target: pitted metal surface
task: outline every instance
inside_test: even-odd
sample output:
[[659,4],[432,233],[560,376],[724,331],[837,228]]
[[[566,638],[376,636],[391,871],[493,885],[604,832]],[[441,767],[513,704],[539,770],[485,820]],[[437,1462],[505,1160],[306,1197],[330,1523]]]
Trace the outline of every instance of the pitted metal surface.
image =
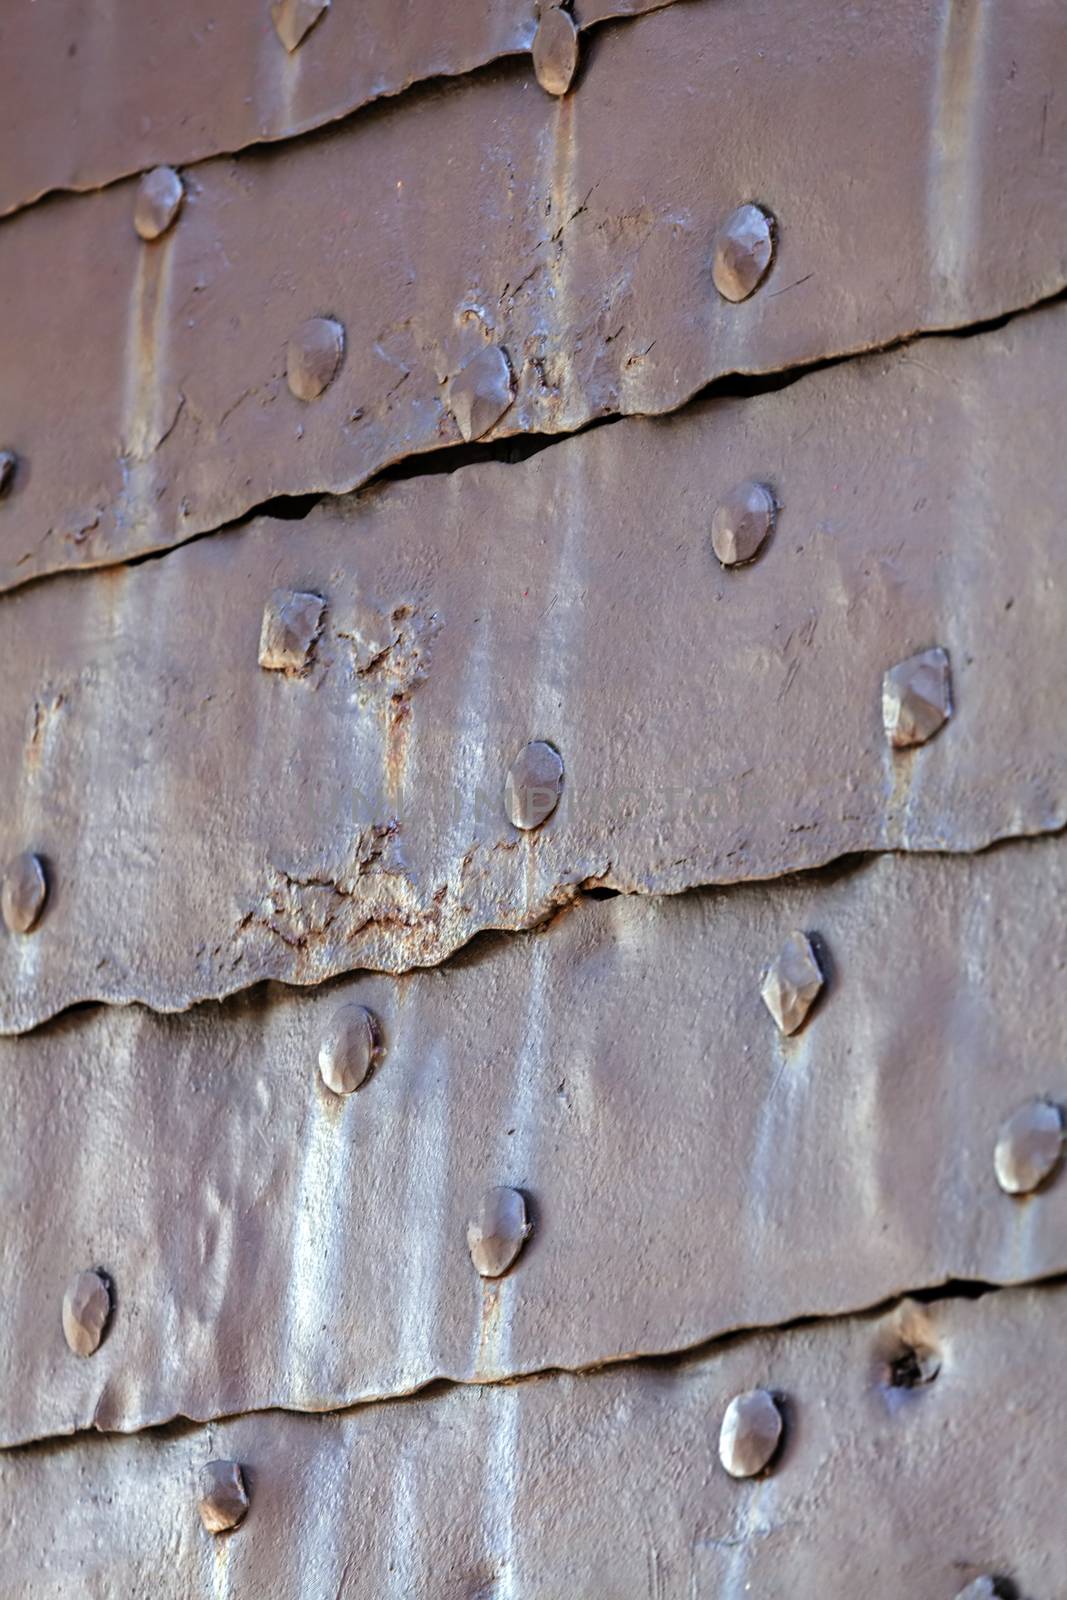
[[[262,0],[189,0],[179,6],[116,0],[105,6],[83,0],[33,0],[33,4],[9,6],[0,22],[0,44],[11,67],[0,106],[0,143],[5,157],[0,177],[0,215],[55,189],[88,190],[162,162],[181,165],[305,132],[428,78],[462,75],[503,56],[531,52],[537,26],[538,0],[486,0],[446,7],[422,0],[346,0],[315,7],[304,0],[296,28],[322,12],[290,51],[285,40],[295,37],[284,14],[272,24],[272,11],[300,11],[300,5]],[[581,27],[661,9],[673,0],[578,0],[576,20]]]
[[[2,600],[6,680],[0,711],[0,861],[33,852],[44,862],[49,899],[31,933],[0,936],[0,1025],[25,1030],[81,999],[140,1000],[164,1010],[231,993],[268,976],[303,985],[361,967],[398,971],[439,961],[482,929],[533,926],[589,881],[641,894],[774,876],[870,849],[973,851],[1000,837],[1056,830],[1067,820],[1062,609],[1067,471],[1058,403],[1067,338],[1067,309],[1059,305],[972,339],[940,338],[822,371],[762,397],[701,402],[668,421],[621,421],[512,465],[490,462],[320,505],[301,523],[263,521],[128,569],[37,584]],[[927,744],[897,749],[883,723],[883,678],[891,667],[937,645],[951,662],[952,717]],[[749,474],[771,485],[782,509],[755,563],[724,571],[711,547],[712,517],[724,491]],[[512,795],[514,770],[531,742],[555,760],[558,788]]]
[[[181,215],[154,244],[135,234],[136,181],[29,209],[0,228],[5,314],[0,323],[0,442],[20,459],[0,512],[0,585],[11,586],[60,568],[106,564],[178,543],[278,496],[351,489],[398,459],[459,442],[462,424],[449,409],[451,381],[492,344],[514,374],[514,400],[487,427],[487,437],[570,431],[605,413],[666,413],[723,373],[766,373],[894,341],[917,330],[968,325],[1057,294],[1067,283],[1063,250],[1067,99],[1055,92],[1067,61],[1064,9],[1030,0],[910,0],[843,11],[835,0],[721,0],[672,6],[598,36],[573,90],[560,101],[540,90],[526,61],[425,90],[314,138],[185,169]],[[776,243],[769,272],[741,304],[722,298],[711,276],[719,231],[737,209],[757,201],[774,218]],[[286,387],[286,344],[308,318],[334,319],[348,331],[343,366],[324,394],[306,403]],[[338,0],[290,59],[330,48],[346,13]],[[53,275],[70,260],[79,264],[57,297]],[[261,17],[280,70],[288,54]]]
[[[0,1046],[8,1150],[0,1190],[3,1280],[17,1290],[0,1298],[2,1443],[88,1428],[130,1431],[177,1416],[205,1419],[272,1405],[313,1411],[412,1391],[440,1377],[477,1382],[687,1347],[735,1329],[851,1310],[950,1279],[1011,1284],[1067,1271],[1067,1175],[1058,1169],[1030,1196],[1004,1193],[995,1154],[1006,1118],[1032,1097],[1067,1104],[1062,1014],[1067,843],[1052,839],[1003,846],[978,858],[886,855],[835,875],[676,897],[584,899],[539,933],[487,940],[446,967],[397,979],[370,975],[299,995],[272,988],[172,1019],[131,1008],[83,1011]],[[794,927],[817,939],[827,987],[800,1034],[784,1039],[763,1004],[761,977]],[[334,1094],[320,1078],[320,1052],[344,1001],[368,1007],[381,1033],[375,1071],[349,1095]],[[105,1338],[88,1361],[69,1352],[60,1310],[70,1276],[88,1267],[107,1274],[113,1301]],[[499,1280],[479,1278],[470,1250],[492,1232]],[[524,1197],[495,1207],[491,1228],[483,1224],[487,1191],[503,1188]]]
[[[880,1316],[761,1334],[677,1363],[621,1368],[579,1378],[559,1375],[513,1386],[437,1393],[413,1404],[364,1408],[339,1417],[245,1416],[206,1429],[22,1451],[0,1457],[7,1538],[0,1593],[23,1600],[128,1596],[253,1595],[263,1600],[315,1595],[352,1600],[469,1600],[472,1596],[526,1600],[709,1600],[752,1593],[771,1600],[820,1595],[952,1600],[980,1576],[1002,1580],[979,1591],[1054,1600],[1067,1573],[1067,1522],[1062,1513],[1062,1453],[1067,1403],[1048,1358],[1061,1345],[1067,1293],[1063,1289],[1007,1291],[980,1301],[903,1302]],[[781,1395],[786,1434],[769,1473],[748,1481],[732,1480],[718,1462],[719,1423],[733,1396],[764,1384]],[[201,1469],[218,1456],[240,1467],[251,1505],[236,1532],[219,1541],[202,1529],[196,1508]],[[899,1381],[917,1347],[936,1364],[936,1378],[913,1387]]]

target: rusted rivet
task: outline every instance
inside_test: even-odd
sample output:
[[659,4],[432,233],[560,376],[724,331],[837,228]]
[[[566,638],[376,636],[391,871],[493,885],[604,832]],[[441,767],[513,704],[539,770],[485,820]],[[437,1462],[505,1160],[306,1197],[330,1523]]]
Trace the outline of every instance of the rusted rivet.
[[278,589],[273,591],[265,607],[261,625],[258,662],[267,671],[283,671],[290,675],[299,674],[307,667],[321,629],[326,600],[314,593]]
[[773,1396],[766,1389],[755,1389],[734,1397],[728,1405],[721,1425],[719,1445],[720,1460],[727,1473],[736,1478],[754,1477],[765,1469],[777,1451],[782,1436],[783,1424],[781,1413]]
[[528,831],[539,827],[555,810],[561,793],[564,771],[563,761],[558,751],[545,741],[533,741],[521,749],[510,767],[505,783],[505,809],[510,822],[517,828]]
[[481,349],[451,380],[449,392],[449,405],[464,440],[470,442],[480,438],[490,430],[511,405],[514,397],[514,383],[510,362],[505,351],[497,345],[488,345]]
[[891,745],[901,749],[921,745],[933,737],[952,715],[951,674],[948,654],[942,647],[935,647],[911,656],[885,672],[882,686],[882,712],[885,731]]
[[74,1278],[65,1292],[62,1309],[62,1325],[66,1342],[73,1353],[82,1357],[92,1356],[100,1345],[111,1310],[111,1298],[110,1285],[106,1277],[98,1271],[82,1271]]
[[134,227],[144,241],[153,241],[168,230],[178,215],[184,196],[184,186],[177,172],[166,166],[159,166],[141,177],[136,196],[134,214]]
[[766,484],[753,480],[747,480],[734,488],[717,507],[712,520],[712,546],[720,563],[727,567],[745,564],[753,560],[774,527],[778,505],[773,492]]
[[329,7],[330,0],[273,0],[271,15],[277,35],[288,52],[295,51],[312,28]]
[[749,297],[765,278],[773,258],[775,246],[775,223],[773,217],[756,204],[750,203],[741,206],[728,217],[716,232],[713,243],[712,277],[720,296],[731,302],[740,302]]
[[996,1177],[1001,1189],[1012,1195],[1029,1194],[1038,1188],[1057,1166],[1063,1153],[1064,1143],[1063,1117],[1059,1106],[1043,1098],[1036,1098],[1027,1102],[1002,1124],[993,1153]]
[[802,1027],[824,984],[824,977],[815,951],[810,940],[803,932],[795,931],[789,934],[774,961],[765,973],[760,995],[783,1035],[792,1035]]
[[496,1278],[507,1272],[517,1258],[532,1229],[527,1217],[525,1199],[521,1192],[507,1187],[489,1189],[467,1227],[467,1242],[473,1264],[483,1278]]
[[17,453],[4,448],[0,453],[0,498],[5,497],[12,485],[18,463]]
[[229,1460],[212,1460],[200,1469],[198,1508],[203,1526],[209,1533],[216,1534],[234,1529],[241,1523],[249,1508],[249,1501],[240,1464]]
[[0,890],[0,907],[6,927],[13,933],[28,934],[37,924],[47,899],[48,887],[43,862],[33,852],[24,852],[10,862],[6,870]]
[[337,1095],[351,1094],[363,1084],[376,1063],[380,1050],[380,1029],[377,1019],[369,1009],[356,1003],[345,1003],[334,1012],[321,1041],[319,1052],[319,1068],[322,1079],[327,1088]]
[[559,97],[565,95],[570,87],[577,69],[579,49],[579,33],[572,17],[558,5],[543,3],[532,48],[534,69],[539,84],[549,94]]
[[343,325],[333,318],[313,317],[304,321],[292,335],[287,346],[287,381],[291,393],[301,401],[309,402],[319,397],[329,386],[339,370],[344,355],[345,337]]

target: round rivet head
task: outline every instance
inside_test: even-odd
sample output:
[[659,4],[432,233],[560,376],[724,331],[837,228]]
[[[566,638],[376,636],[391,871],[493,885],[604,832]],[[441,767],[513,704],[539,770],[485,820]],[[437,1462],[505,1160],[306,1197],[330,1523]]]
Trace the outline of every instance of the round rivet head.
[[339,370],[344,354],[345,338],[343,325],[332,318],[314,317],[303,322],[290,338],[287,347],[287,379],[289,388],[294,397],[306,402],[316,399],[328,388]]
[[511,366],[505,351],[500,346],[490,345],[480,350],[450,382],[449,405],[463,439],[468,443],[481,438],[495,425],[512,404],[514,397],[514,384]]
[[207,1463],[201,1470],[199,1477],[198,1510],[204,1527],[209,1533],[218,1534],[232,1530],[240,1524],[249,1509],[249,1498],[246,1490],[240,1465],[236,1462],[227,1460],[215,1460]]
[[558,803],[562,787],[564,768],[562,757],[554,747],[543,741],[532,741],[521,750],[509,769],[505,786],[505,810],[512,825],[525,831],[537,828],[552,814]]
[[102,1273],[95,1271],[83,1271],[74,1278],[65,1292],[62,1309],[62,1322],[65,1339],[71,1351],[80,1357],[90,1357],[99,1348],[111,1311],[111,1296],[109,1282]]
[[775,496],[767,485],[753,480],[747,480],[734,488],[717,507],[712,520],[711,540],[715,554],[722,565],[728,567],[752,562],[774,527],[777,511]]
[[525,1200],[521,1192],[507,1187],[490,1189],[480,1203],[467,1228],[467,1242],[473,1266],[484,1279],[501,1277],[513,1265],[532,1229],[527,1217]]
[[542,4],[539,21],[532,48],[534,69],[539,84],[549,94],[559,97],[565,95],[570,87],[578,65],[579,45],[579,33],[572,17],[559,5]]
[[772,262],[775,246],[775,220],[758,205],[749,203],[741,206],[730,215],[716,232],[713,243],[712,277],[717,291],[726,300],[736,303],[747,299],[765,278]]
[[922,745],[935,735],[952,715],[951,671],[948,654],[942,647],[935,647],[909,657],[884,673],[882,688],[882,716],[886,735],[893,748],[903,749]]
[[179,213],[184,197],[184,186],[178,174],[171,167],[159,166],[141,177],[136,196],[134,214],[134,227],[142,239],[149,242],[158,238],[170,228]]
[[13,483],[18,461],[16,453],[7,449],[1,449],[0,454],[0,498],[4,497],[10,489]]
[[782,1415],[772,1395],[764,1389],[755,1389],[735,1397],[728,1406],[721,1425],[719,1445],[720,1460],[727,1473],[736,1478],[749,1478],[761,1473],[768,1465],[778,1449],[783,1429]]
[[787,1036],[796,1033],[803,1025],[824,985],[824,978],[813,944],[803,932],[794,931],[787,937],[774,961],[766,972],[761,989],[761,996],[782,1034]]
[[291,53],[297,49],[303,40],[329,7],[330,0],[274,0],[271,9],[271,16],[277,35],[287,51]]
[[34,929],[44,908],[48,890],[44,867],[39,857],[31,852],[25,852],[8,864],[0,890],[0,910],[7,928],[13,933],[27,934]]
[[1060,1107],[1044,1099],[1036,1098],[1021,1106],[1001,1127],[994,1150],[994,1162],[997,1181],[1003,1191],[1014,1195],[1030,1194],[1040,1186],[1061,1161],[1064,1145],[1064,1126]]
[[334,1012],[320,1043],[319,1056],[319,1070],[325,1086],[336,1095],[350,1095],[364,1083],[376,1063],[380,1050],[380,1029],[375,1015],[363,1005],[348,1002]]

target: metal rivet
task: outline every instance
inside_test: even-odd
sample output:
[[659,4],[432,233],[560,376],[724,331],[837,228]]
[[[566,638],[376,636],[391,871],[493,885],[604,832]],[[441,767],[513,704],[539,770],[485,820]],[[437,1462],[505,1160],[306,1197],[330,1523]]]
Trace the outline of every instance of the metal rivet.
[[231,1530],[240,1524],[249,1509],[249,1502],[240,1465],[236,1462],[227,1460],[212,1460],[200,1469],[198,1508],[204,1528],[213,1535]]
[[265,607],[261,625],[258,661],[261,667],[270,671],[283,671],[290,675],[301,673],[306,669],[321,629],[326,600],[314,593],[278,589],[273,591]]
[[734,488],[718,506],[713,516],[711,538],[714,551],[721,564],[728,567],[739,565],[752,561],[775,526],[777,504],[773,492],[766,484],[752,480],[747,480]]
[[783,1035],[792,1035],[801,1028],[824,985],[824,977],[812,943],[803,932],[793,931],[785,940],[778,955],[765,974],[760,995]]
[[1002,1580],[989,1575],[980,1575],[969,1584],[957,1595],[957,1600],[1004,1600],[1015,1591]]
[[510,822],[517,828],[528,831],[539,827],[556,808],[561,793],[564,771],[562,758],[553,746],[543,741],[533,741],[525,746],[515,758],[507,775],[505,787],[505,809]]
[[11,488],[18,463],[18,458],[15,452],[4,448],[0,453],[0,498],[4,497]]
[[277,35],[288,52],[294,52],[312,28],[329,7],[330,0],[274,0],[271,9],[271,16]]
[[942,727],[952,714],[951,678],[949,658],[944,648],[935,647],[914,655],[884,673],[882,688],[882,716],[886,734],[893,748],[908,748],[924,744]]
[[775,222],[773,217],[756,204],[749,203],[741,206],[730,215],[716,232],[713,242],[712,276],[716,288],[722,297],[731,302],[741,302],[750,296],[767,275],[775,251]]
[[134,227],[143,240],[153,241],[168,230],[178,215],[184,196],[184,186],[177,172],[166,166],[160,166],[145,174],[141,179],[136,196],[134,212]]
[[557,97],[565,95],[570,87],[578,65],[579,45],[579,33],[572,17],[558,5],[543,4],[541,10],[539,21],[532,48],[534,69],[539,84],[548,93]]
[[7,928],[13,933],[28,934],[37,924],[46,902],[48,890],[47,880],[43,864],[39,857],[31,852],[25,852],[11,861],[6,870],[0,890],[0,910]]
[[514,398],[514,383],[510,362],[505,351],[500,346],[490,345],[480,350],[450,382],[449,405],[464,440],[468,443],[480,438],[490,430],[511,405]]
[[351,1094],[363,1084],[375,1065],[380,1053],[380,1029],[375,1015],[363,1005],[348,1002],[334,1012],[320,1044],[319,1055],[319,1068],[322,1079],[327,1088],[337,1095]]
[[1022,1106],[1004,1122],[999,1132],[994,1153],[994,1162],[997,1182],[1006,1193],[1017,1195],[1028,1194],[1037,1189],[1058,1165],[1064,1149],[1064,1124],[1060,1107],[1045,1099],[1035,1098]]
[[767,1467],[779,1447],[783,1429],[782,1415],[772,1395],[764,1389],[755,1389],[735,1397],[727,1408],[721,1425],[719,1445],[720,1460],[727,1473],[736,1478],[747,1478],[757,1475]]
[[62,1309],[62,1325],[66,1342],[73,1353],[82,1357],[92,1356],[100,1345],[111,1311],[111,1296],[110,1285],[106,1277],[98,1271],[83,1271],[74,1278],[65,1292]]
[[886,1380],[889,1387],[895,1389],[912,1389],[929,1385],[935,1381],[941,1371],[941,1360],[939,1355],[931,1349],[917,1346],[905,1345],[887,1364]]
[[517,1258],[533,1228],[528,1220],[524,1196],[519,1191],[505,1187],[489,1189],[467,1227],[467,1242],[473,1264],[483,1278],[496,1278],[507,1272]]
[[308,402],[318,398],[330,385],[341,366],[345,345],[345,335],[343,325],[333,318],[313,317],[303,322],[290,338],[287,347],[287,379],[290,392],[298,399]]

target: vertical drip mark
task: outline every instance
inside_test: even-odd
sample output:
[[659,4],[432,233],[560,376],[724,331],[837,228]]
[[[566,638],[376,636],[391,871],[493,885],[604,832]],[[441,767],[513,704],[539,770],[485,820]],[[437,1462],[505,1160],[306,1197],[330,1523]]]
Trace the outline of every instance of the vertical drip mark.
[[939,315],[956,316],[966,300],[962,289],[975,246],[976,213],[980,203],[980,134],[983,99],[982,89],[988,0],[944,0],[934,87],[927,197],[927,232],[936,285],[941,292]]
[[[528,957],[528,989],[521,1050],[516,1053],[512,1092],[506,1119],[498,1131],[495,1155],[496,1167],[487,1182],[526,1190],[534,1178],[536,1158],[534,1143],[538,1125],[533,1104],[543,1082],[542,1068],[546,1027],[549,942],[545,937],[533,936]],[[503,1278],[484,1282],[475,1375],[479,1382],[500,1377],[513,1369],[512,1326],[516,1304],[521,1302],[524,1263],[522,1256]]]
[[496,1582],[492,1590],[493,1600],[514,1600],[519,1591],[516,1586],[514,1568],[514,1514],[519,1472],[520,1389],[506,1385],[493,1391],[490,1397],[494,1415],[486,1456],[482,1495],[483,1516],[482,1525],[492,1545],[492,1558],[496,1573]]
[[[328,1323],[341,1276],[346,1235],[341,1221],[347,1215],[348,1174],[352,1144],[345,1125],[348,1106],[326,1106],[320,1093],[309,1093],[309,1111],[303,1134],[304,1144],[298,1197],[296,1202],[286,1331],[283,1348],[292,1352],[294,1373],[317,1371],[322,1378],[322,1324]],[[317,1394],[304,1392],[295,1403],[305,1405],[318,1400]],[[334,1372],[327,1372],[324,1379],[329,1385],[336,1381]]]
[[155,243],[140,246],[127,330],[120,465],[123,474],[122,519],[129,532],[138,534],[151,548],[158,540],[156,449],[173,427],[184,400],[179,394],[168,399],[165,382],[169,306],[176,232]]

